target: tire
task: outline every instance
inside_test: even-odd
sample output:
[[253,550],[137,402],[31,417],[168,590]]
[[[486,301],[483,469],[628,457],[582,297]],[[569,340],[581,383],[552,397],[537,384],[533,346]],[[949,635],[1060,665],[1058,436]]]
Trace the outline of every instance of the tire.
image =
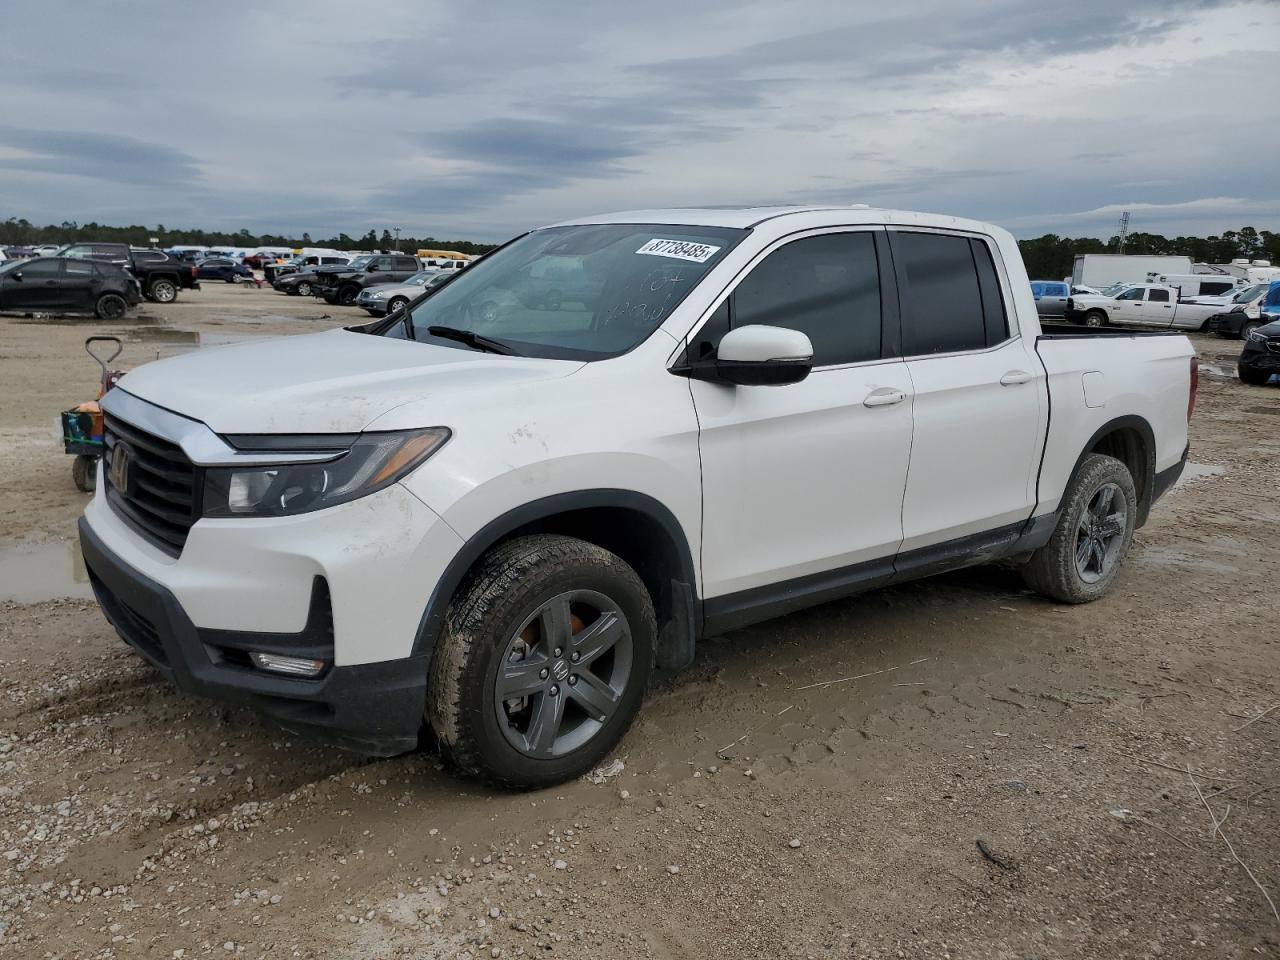
[[1087,312],[1083,319],[1083,324],[1088,327],[1099,328],[1107,325],[1107,315],[1101,311],[1096,310]]
[[128,304],[122,296],[112,293],[105,293],[97,301],[95,307],[95,314],[100,320],[109,321],[122,319],[128,311]]
[[338,289],[336,297],[336,302],[340,305],[349,306],[354,304],[360,292],[360,287],[348,284],[343,286]]
[[1270,371],[1264,370],[1260,370],[1242,363],[1238,363],[1237,370],[1241,382],[1248,385],[1257,386],[1262,386],[1267,384],[1272,375]]
[[[1062,603],[1078,604],[1094,601],[1107,593],[1115,580],[1131,545],[1137,518],[1138,500],[1132,474],[1121,461],[1106,455],[1088,454],[1068,487],[1054,532],[1048,543],[1034,552],[1023,569],[1024,579],[1033,590]],[[1106,490],[1110,493],[1110,507],[1104,516],[1099,510]],[[1098,539],[1108,528],[1113,532],[1104,540]],[[1088,548],[1084,563],[1080,563],[1080,553]]]
[[98,458],[90,455],[77,455],[74,460],[72,473],[74,482],[77,488],[83,492],[92,493],[96,487],[96,478]]
[[293,292],[295,295],[304,296],[310,296],[312,292],[312,285],[308,282],[304,281],[299,283],[294,287]]
[[149,298],[158,303],[172,303],[177,299],[178,293],[177,285],[173,280],[166,278],[158,278],[151,283],[148,293]]
[[1250,333],[1262,326],[1261,320],[1246,320],[1242,325],[1236,339],[1247,340]]
[[394,297],[388,303],[387,314],[396,312],[405,306],[408,302],[407,298],[401,297]]
[[[427,717],[445,756],[459,770],[505,788],[530,789],[553,785],[588,771],[612,750],[636,716],[652,671],[657,630],[651,597],[633,569],[616,555],[585,541],[558,535],[537,535],[513,539],[487,552],[467,576],[451,604],[428,678]],[[574,637],[584,644],[596,642],[600,649],[575,662]],[[498,690],[505,668],[514,669],[504,693],[529,687],[517,697],[504,696]],[[607,705],[603,713],[589,714],[582,704],[592,701]],[[543,633],[563,624],[559,646]],[[547,664],[540,671],[518,669],[524,661]],[[594,628],[612,623],[608,631]]]

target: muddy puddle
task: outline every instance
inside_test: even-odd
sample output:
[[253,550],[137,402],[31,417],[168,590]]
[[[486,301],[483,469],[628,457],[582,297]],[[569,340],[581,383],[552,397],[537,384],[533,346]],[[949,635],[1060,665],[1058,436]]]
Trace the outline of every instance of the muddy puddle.
[[20,603],[36,603],[65,598],[87,599],[92,597],[88,576],[78,544],[73,541],[36,545],[16,545],[0,548],[0,601],[14,601]]

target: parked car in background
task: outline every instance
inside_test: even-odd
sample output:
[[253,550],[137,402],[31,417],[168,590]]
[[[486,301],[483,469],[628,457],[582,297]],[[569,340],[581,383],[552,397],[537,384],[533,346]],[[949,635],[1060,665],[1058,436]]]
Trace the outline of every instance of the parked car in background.
[[[654,669],[688,666],[701,639],[874,587],[1000,559],[1018,563],[1032,589],[1063,604],[1101,599],[1116,583],[1135,533],[1185,467],[1198,367],[1186,337],[1059,334],[1041,326],[1015,239],[1003,229],[954,217],[870,209],[756,207],[745,210],[665,210],[596,217],[529,232],[383,322],[190,353],[139,367],[103,398],[107,448],[101,482],[79,525],[81,549],[99,605],[125,641],[186,692],[255,705],[291,731],[378,756],[416,749],[426,723],[455,767],[509,788],[546,787],[589,770],[615,747],[638,712]],[[556,313],[522,305],[489,320],[479,306],[564,257],[586,258],[600,282],[594,302]]]
[[313,265],[282,275],[277,275],[272,284],[273,289],[290,296],[309,296],[313,294],[316,284],[316,277],[319,267]]
[[1277,319],[1249,330],[1237,366],[1237,372],[1242,382],[1251,385],[1265,385],[1273,375],[1280,374],[1280,318]]
[[129,308],[136,306],[141,300],[138,280],[124,269],[109,263],[58,257],[38,257],[6,262],[0,269],[0,310],[15,310],[57,313],[71,312],[92,313],[102,320],[117,320],[125,316]]
[[1217,298],[1201,298],[1194,302],[1203,303],[1216,303],[1221,311],[1210,317],[1207,326],[1208,331],[1229,339],[1241,339],[1247,336],[1248,330],[1264,323],[1262,316],[1263,304],[1271,287],[1280,288],[1280,280],[1273,283],[1261,283],[1252,285],[1229,297]]
[[1210,318],[1222,308],[1214,305],[1178,302],[1176,288],[1158,284],[1115,284],[1099,295],[1080,295],[1069,298],[1066,316],[1068,320],[1093,327],[1112,325],[1193,330],[1206,330]]
[[1071,294],[1070,285],[1061,281],[1031,281],[1031,289],[1036,303],[1038,315],[1042,317],[1065,317],[1068,299]]
[[58,244],[42,244],[33,246],[29,255],[33,257],[40,256],[55,256],[60,248]]
[[133,248],[125,244],[90,242],[82,242],[64,246],[58,250],[58,255],[63,257],[113,263],[126,269],[136,277],[146,298],[161,303],[169,303],[176,300],[181,289],[199,289],[196,265],[184,263],[161,250]]
[[252,269],[230,258],[210,257],[201,261],[197,266],[197,274],[199,279],[220,280],[230,283],[234,283],[241,279],[252,279],[254,275]]
[[329,304],[354,305],[360,292],[366,287],[387,282],[404,282],[422,270],[415,256],[399,254],[359,256],[344,268],[321,267],[317,272],[313,293],[324,298]]
[[395,311],[417,297],[452,278],[458,271],[423,270],[402,283],[381,283],[364,288],[357,297],[356,305],[364,309],[372,316],[382,316]]
[[267,262],[263,264],[264,275],[268,281],[273,281],[278,277],[297,272],[308,267],[331,266],[341,266],[350,263],[351,258],[336,251],[329,252],[305,249],[301,254],[278,263]]

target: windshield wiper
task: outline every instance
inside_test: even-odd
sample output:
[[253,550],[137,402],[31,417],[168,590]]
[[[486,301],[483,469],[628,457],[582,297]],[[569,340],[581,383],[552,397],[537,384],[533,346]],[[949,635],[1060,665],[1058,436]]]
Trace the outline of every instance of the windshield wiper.
[[445,326],[434,325],[427,327],[426,331],[429,335],[462,343],[473,348],[481,351],[510,356],[521,356],[518,352],[502,342],[471,331]]

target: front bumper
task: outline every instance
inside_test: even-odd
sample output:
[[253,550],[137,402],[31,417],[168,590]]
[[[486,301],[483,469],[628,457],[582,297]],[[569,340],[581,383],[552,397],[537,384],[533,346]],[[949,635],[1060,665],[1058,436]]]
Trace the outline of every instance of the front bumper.
[[371,755],[390,756],[416,748],[424,710],[428,663],[424,655],[377,663],[332,667],[317,680],[275,676],[227,659],[220,646],[238,639],[250,647],[257,645],[287,650],[277,635],[259,634],[276,640],[256,641],[253,633],[197,629],[172,592],[125,563],[108,548],[84,517],[78,522],[82,552],[94,593],[106,616],[122,638],[183,691],[257,708],[291,732]]
[[1244,311],[1238,312],[1226,312],[1213,315],[1207,321],[1207,331],[1221,335],[1239,336],[1244,323],[1250,319]]
[[1280,353],[1270,351],[1265,346],[1256,347],[1250,341],[1242,352],[1238,360],[1239,364],[1260,371],[1268,371],[1272,373],[1280,373]]

